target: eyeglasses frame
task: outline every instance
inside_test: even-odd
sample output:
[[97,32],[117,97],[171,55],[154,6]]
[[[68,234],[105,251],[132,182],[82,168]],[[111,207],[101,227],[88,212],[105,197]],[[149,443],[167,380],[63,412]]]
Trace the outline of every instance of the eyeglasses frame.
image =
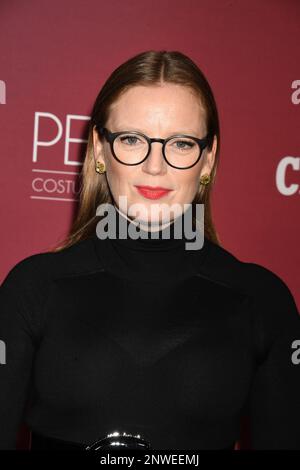
[[[122,164],[129,166],[134,166],[138,165],[142,163],[146,160],[149,155],[151,151],[151,143],[156,142],[162,143],[162,151],[164,159],[167,163],[169,165],[174,168],[183,170],[188,169],[196,165],[200,159],[202,155],[203,150],[207,147],[209,134],[207,134],[204,138],[200,139],[196,137],[183,134],[173,135],[165,139],[159,138],[151,138],[144,134],[140,132],[132,131],[123,131],[112,133],[107,128],[103,127],[98,127],[96,124],[96,128],[99,134],[102,134],[110,145],[111,151],[115,159]],[[199,157],[197,159],[192,165],[183,168],[175,166],[169,163],[165,155],[165,147],[168,141],[176,137],[181,137],[190,138],[194,140],[198,145],[200,149]],[[125,163],[120,160],[116,155],[113,147],[114,141],[119,135],[127,133],[130,134],[140,135],[147,140],[149,149],[145,157],[140,162],[136,163]]]

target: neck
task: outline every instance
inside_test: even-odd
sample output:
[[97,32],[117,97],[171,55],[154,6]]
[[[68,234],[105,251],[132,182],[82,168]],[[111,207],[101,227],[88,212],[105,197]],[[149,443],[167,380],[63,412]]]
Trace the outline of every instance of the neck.
[[[197,249],[195,242],[199,242],[200,234],[195,231],[191,232],[190,227],[192,220],[193,210],[192,205],[184,212],[168,223],[163,225],[157,230],[153,232],[145,230],[137,223],[125,214],[118,208],[114,206],[116,210],[116,217],[115,236],[112,237],[113,242],[124,244],[129,247],[135,249],[149,249],[153,250],[161,249],[165,250],[175,247],[186,247],[188,243],[189,245],[188,249]],[[196,247],[191,248],[191,243]]]
[[142,221],[138,221],[138,222],[134,219],[132,219],[129,217],[115,205],[114,207],[120,216],[126,218],[128,222],[133,224],[138,228],[140,228],[142,232],[159,232],[170,226],[174,221],[174,220],[169,221],[164,223],[163,222],[159,222],[156,224],[146,222]]
[[[107,269],[120,276],[137,281],[142,279],[155,280],[172,280],[186,277],[195,272],[198,268],[199,261],[207,250],[200,248],[190,248],[189,244],[195,245],[199,238],[196,234],[193,240],[183,226],[183,214],[170,223],[164,228],[150,235],[148,231],[145,231],[115,206],[115,223],[114,230],[109,233],[102,239],[98,239],[96,234],[95,239],[96,248]],[[193,208],[190,206],[187,212]]]

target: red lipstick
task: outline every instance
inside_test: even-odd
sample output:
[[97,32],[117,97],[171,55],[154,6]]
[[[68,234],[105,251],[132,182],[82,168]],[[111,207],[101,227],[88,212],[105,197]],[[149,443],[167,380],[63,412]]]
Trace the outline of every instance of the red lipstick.
[[136,186],[136,187],[140,194],[146,198],[151,199],[158,199],[164,196],[169,193],[171,189],[159,187],[143,186]]

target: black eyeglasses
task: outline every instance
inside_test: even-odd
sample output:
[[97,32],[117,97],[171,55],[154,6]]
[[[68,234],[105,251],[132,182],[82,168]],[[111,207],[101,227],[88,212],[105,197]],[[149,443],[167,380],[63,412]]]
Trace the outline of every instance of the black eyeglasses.
[[151,150],[151,145],[154,141],[162,144],[162,151],[165,161],[171,166],[178,169],[187,169],[193,167],[200,160],[203,150],[208,146],[208,135],[201,139],[193,136],[185,135],[175,135],[171,136],[166,139],[156,138],[151,138],[142,133],[131,131],[124,131],[112,133],[106,127],[99,127],[95,126],[100,135],[102,134],[110,144],[111,151],[115,159],[121,163],[130,166],[140,164],[146,160]]

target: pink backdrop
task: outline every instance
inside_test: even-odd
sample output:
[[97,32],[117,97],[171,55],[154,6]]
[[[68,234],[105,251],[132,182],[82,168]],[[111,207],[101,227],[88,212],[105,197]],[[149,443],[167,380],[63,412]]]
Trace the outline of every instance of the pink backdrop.
[[0,45],[1,193],[1,281],[14,264],[27,256],[48,249],[66,233],[76,206],[77,193],[76,174],[80,171],[88,121],[92,105],[100,88],[113,69],[130,57],[145,50],[178,50],[188,55],[199,65],[211,84],[219,109],[221,128],[221,158],[213,200],[215,222],[224,247],[243,260],[262,264],[278,274],[289,286],[300,309],[299,269],[300,263],[299,235],[300,231],[300,70],[300,2],[295,0],[254,0],[250,2],[234,0],[150,0],[63,0],[30,0],[26,1],[2,0],[0,4]]

